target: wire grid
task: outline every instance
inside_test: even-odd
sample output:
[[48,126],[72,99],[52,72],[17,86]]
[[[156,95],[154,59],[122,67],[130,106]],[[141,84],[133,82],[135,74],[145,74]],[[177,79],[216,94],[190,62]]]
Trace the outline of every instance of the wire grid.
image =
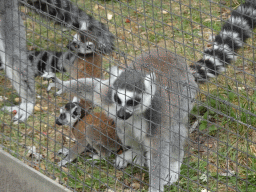
[[[161,1],[145,1],[141,0],[123,1],[88,1],[78,0],[71,2],[96,19],[108,26],[109,30],[115,37],[115,49],[112,53],[106,54],[97,50],[92,54],[80,54],[79,49],[74,51],[65,47],[71,43],[77,48],[78,44],[72,40],[74,35],[82,32],[78,26],[68,25],[64,20],[39,11],[33,7],[38,1],[20,1],[19,9],[26,29],[27,49],[31,55],[35,51],[47,52],[48,56],[53,52],[72,52],[77,62],[91,59],[88,63],[94,65],[102,62],[102,65],[93,67],[91,75],[86,72],[86,77],[96,76],[97,70],[104,71],[97,78],[107,78],[112,75],[108,72],[109,67],[118,66],[123,69],[142,54],[153,49],[166,49],[185,58],[189,66],[202,58],[204,49],[212,47],[215,35],[219,33],[224,22],[229,18],[231,11],[236,9],[242,2],[233,0],[211,1],[207,0]],[[47,93],[48,81],[42,78],[42,73],[35,78],[36,96],[36,105],[33,113],[25,123],[15,124],[10,121],[14,115],[6,112],[1,112],[1,146],[10,153],[46,175],[74,191],[148,191],[150,183],[150,175],[146,161],[144,166],[139,166],[133,163],[122,169],[115,168],[115,156],[121,154],[130,149],[130,146],[119,146],[120,142],[115,132],[113,120],[106,117],[111,111],[105,111],[99,106],[91,110],[91,104],[86,103],[85,113],[90,113],[78,124],[83,128],[91,128],[92,132],[78,141],[74,134],[83,135],[84,129],[76,131],[68,126],[56,126],[56,120],[60,114],[60,108],[72,101],[73,97],[76,93],[67,93],[55,97],[56,88]],[[256,187],[255,176],[256,147],[255,142],[255,98],[254,49],[255,45],[253,33],[236,55],[238,59],[229,65],[225,72],[203,84],[199,84],[197,96],[194,100],[195,106],[189,111],[188,124],[188,136],[187,143],[184,149],[185,154],[177,182],[165,187],[165,191],[255,191]],[[19,96],[4,73],[1,71],[1,92],[2,98],[1,106],[8,105],[17,105],[20,101]],[[73,162],[61,167],[57,164],[66,156],[57,152],[64,147],[70,149],[81,141],[82,150]],[[66,72],[56,73],[57,77],[66,81],[74,79],[73,70],[79,79],[84,70],[76,67],[73,61],[69,61],[71,66]],[[98,138],[100,144],[102,139],[107,138],[107,143],[113,146],[107,148],[99,147],[97,141],[92,142],[91,146],[86,146],[85,140]],[[85,33],[86,38],[83,43],[91,41],[96,45],[98,40],[97,35],[90,33]],[[47,62],[47,54],[43,54],[36,66],[44,66]],[[100,152],[100,160],[88,160],[92,154],[97,155],[97,147]],[[111,156],[107,158],[102,158],[110,149],[114,149]],[[56,19],[61,25],[55,24]]]

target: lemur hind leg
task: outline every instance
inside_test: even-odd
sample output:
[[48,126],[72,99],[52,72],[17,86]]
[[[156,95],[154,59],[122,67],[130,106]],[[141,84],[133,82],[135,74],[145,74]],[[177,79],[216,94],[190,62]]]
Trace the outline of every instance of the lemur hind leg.
[[[184,148],[183,148],[185,140],[184,134],[181,134],[172,132],[171,134],[172,140],[158,138],[158,139],[151,140],[151,150],[147,152],[146,157],[147,155],[147,164],[149,168],[150,178],[150,185],[149,192],[155,192],[164,191],[164,185],[171,185],[176,182],[179,178],[180,172],[180,168],[182,164],[184,155]],[[182,124],[178,126],[185,128]]]
[[1,0],[0,3],[0,55],[3,66],[7,76],[10,80],[14,88],[18,93],[22,99],[21,105],[9,107],[6,106],[1,109],[11,112],[15,109],[17,112],[13,119],[15,121],[25,121],[33,112],[35,101],[35,87],[34,72],[31,63],[27,60],[26,45],[26,38],[25,29],[21,18],[18,11],[18,1],[16,0],[11,1],[7,0]]
[[88,144],[85,139],[81,140],[78,140],[76,144],[69,150],[67,148],[63,148],[58,151],[58,154],[63,154],[65,156],[63,160],[61,160],[58,164],[59,167],[63,166],[67,166],[65,165],[72,162],[77,158],[77,156],[80,154],[84,151],[85,151],[86,147]]

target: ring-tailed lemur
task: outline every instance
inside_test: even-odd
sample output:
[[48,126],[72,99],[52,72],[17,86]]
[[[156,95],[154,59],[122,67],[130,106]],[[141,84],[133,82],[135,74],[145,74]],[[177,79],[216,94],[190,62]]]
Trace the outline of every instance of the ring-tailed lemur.
[[18,1],[16,0],[8,1],[10,0],[1,0],[0,3],[0,56],[2,64],[2,68],[5,70],[7,76],[11,82],[14,88],[18,93],[22,99],[21,104],[17,106],[9,107],[6,106],[2,108],[11,112],[16,109],[17,114],[13,117],[13,121],[19,122],[20,121],[25,121],[32,113],[34,108],[35,102],[35,86],[34,73],[33,68],[30,61],[28,60],[26,48],[26,37],[25,28],[22,20],[18,10]]
[[73,27],[79,30],[80,35],[84,38],[89,36],[90,38],[95,40],[96,44],[95,43],[95,48],[104,54],[110,54],[114,49],[114,42],[115,38],[113,34],[111,33],[106,25],[97,20],[93,17],[87,14],[81,9],[77,7],[74,3],[69,0],[21,0],[21,4],[39,13],[40,14],[52,19],[59,23],[63,24],[69,27]]
[[60,166],[64,166],[69,163],[76,159],[78,155],[82,153],[86,148],[87,144],[94,148],[99,155],[93,155],[93,159],[99,159],[99,156],[104,157],[108,157],[112,151],[116,152],[121,149],[120,141],[117,136],[115,130],[114,121],[107,118],[104,113],[99,113],[87,114],[87,113],[81,104],[78,98],[74,97],[72,102],[68,103],[60,109],[60,116],[56,118],[56,125],[68,125],[72,128],[72,132],[77,142],[70,150],[63,148],[58,151],[59,154],[64,154],[65,158],[57,164]]
[[[143,165],[146,159],[149,167],[150,175],[150,187],[149,191],[164,191],[164,184],[171,184],[177,181],[184,154],[183,146],[187,136],[187,131],[188,115],[193,106],[193,101],[196,95],[198,85],[195,80],[201,81],[214,76],[225,69],[223,68],[233,60],[236,52],[242,46],[244,42],[251,34],[252,30],[256,23],[256,3],[253,1],[247,1],[232,12],[230,19],[224,25],[220,33],[215,39],[214,45],[212,49],[205,51],[205,57],[194,66],[190,70],[185,61],[178,56],[166,51],[155,50],[136,58],[134,62],[129,64],[126,69],[120,70],[114,67],[110,71],[110,78],[106,80],[87,78],[63,82],[55,77],[55,83],[49,85],[48,90],[55,86],[60,89],[57,93],[58,95],[64,92],[76,92],[79,97],[93,101],[97,105],[103,108],[107,115],[115,120],[118,135],[124,145],[132,146],[131,149],[116,157],[116,167],[126,167],[128,162]],[[146,152],[146,158],[144,156]]]
[[[187,70],[187,66],[185,60],[167,51],[154,50],[137,58],[135,62],[130,64],[126,69],[120,70],[116,67],[111,68],[110,73],[110,78],[106,80],[87,78],[63,82],[65,88],[60,90],[57,95],[67,91],[76,92],[79,97],[92,101],[96,105],[102,107],[108,116],[115,120],[118,137],[124,145],[132,147],[116,158],[116,166],[120,168],[126,167],[128,163],[134,163],[143,166],[147,162],[150,171],[152,191],[157,191],[162,190],[165,184],[177,181],[184,154],[183,146],[187,135],[188,114],[194,105],[192,101],[195,98],[197,85],[194,80],[194,78]],[[62,82],[56,78],[56,84],[58,88],[61,88]],[[55,85],[53,82],[49,88]]]

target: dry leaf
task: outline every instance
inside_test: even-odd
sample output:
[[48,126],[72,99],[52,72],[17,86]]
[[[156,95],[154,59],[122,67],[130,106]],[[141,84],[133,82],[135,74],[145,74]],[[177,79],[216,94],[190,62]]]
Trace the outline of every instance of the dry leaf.
[[94,10],[99,10],[97,9],[105,10],[105,7],[104,7],[100,5],[95,5]]
[[126,23],[130,23],[131,22],[130,19],[126,18],[125,24]]
[[113,15],[108,13],[107,15],[107,19],[110,20],[112,19]]
[[44,111],[45,111],[49,108],[47,107],[42,107],[41,109]]
[[[69,170],[69,169],[65,167],[61,167],[63,171],[64,170],[66,172],[70,171]],[[65,181],[65,178],[64,179]]]
[[162,10],[163,15],[164,14],[168,14],[168,11],[164,10]]
[[8,98],[4,96],[0,96],[0,101],[4,101],[9,99]]
[[113,192],[115,191],[111,189],[107,189],[103,192]]
[[46,169],[45,165],[41,163],[40,165],[41,169],[46,170]]
[[38,103],[36,106],[35,104],[34,110],[37,111],[41,111],[41,107]]
[[140,188],[140,184],[136,182],[137,183],[132,183],[131,186],[134,187],[132,188],[136,190]]

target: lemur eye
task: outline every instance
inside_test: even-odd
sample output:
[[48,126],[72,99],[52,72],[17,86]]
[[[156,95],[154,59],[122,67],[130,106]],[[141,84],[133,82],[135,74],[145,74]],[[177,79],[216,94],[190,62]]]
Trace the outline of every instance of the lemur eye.
[[136,106],[140,103],[140,99],[130,99],[132,100],[128,100],[126,104],[128,106]]
[[120,103],[122,103],[120,99],[117,95],[116,93],[114,96],[114,101],[120,105],[122,104]]
[[78,115],[78,113],[76,109],[72,114],[72,118],[76,118]]
[[60,119],[62,119],[62,120],[66,118],[66,114],[64,113],[62,114],[60,114]]

